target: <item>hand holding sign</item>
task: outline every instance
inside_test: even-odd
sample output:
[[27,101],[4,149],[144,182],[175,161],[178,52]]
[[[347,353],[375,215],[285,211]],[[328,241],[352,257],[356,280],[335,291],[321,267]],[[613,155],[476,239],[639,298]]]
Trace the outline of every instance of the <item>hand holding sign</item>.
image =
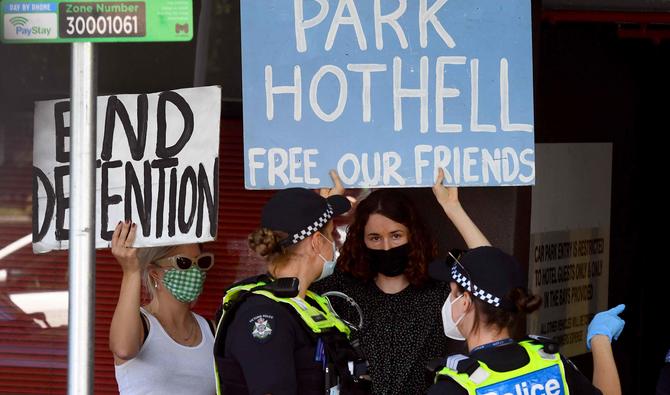
[[438,171],[438,175],[435,183],[432,188],[434,194],[439,204],[446,210],[451,207],[460,206],[460,203],[458,197],[458,187],[445,187],[443,184],[445,177],[443,169],[440,168]]
[[335,195],[343,195],[345,191],[344,187],[339,176],[335,170],[330,170],[329,174],[333,182],[333,188],[320,188],[320,195],[323,197],[327,197]]
[[[333,188],[321,188],[318,193],[323,197],[327,197],[335,195],[345,195],[345,189],[338,174],[336,170],[330,170],[329,174],[333,182]],[[348,200],[352,203],[352,205],[356,202],[355,198],[351,196],[346,196]]]
[[135,239],[137,227],[135,223],[131,223],[128,221],[118,223],[113,234],[111,242],[112,253],[121,266],[124,273],[138,273],[140,270],[140,265],[137,256],[137,248],[132,247]]

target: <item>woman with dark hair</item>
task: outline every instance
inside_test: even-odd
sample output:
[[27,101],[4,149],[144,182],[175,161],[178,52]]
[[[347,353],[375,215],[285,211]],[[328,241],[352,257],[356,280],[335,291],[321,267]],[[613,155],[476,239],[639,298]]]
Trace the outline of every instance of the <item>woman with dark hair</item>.
[[[432,379],[425,374],[428,362],[446,354],[448,341],[441,335],[439,311],[449,292],[448,284],[433,281],[428,276],[427,265],[436,256],[436,244],[422,222],[412,201],[399,190],[384,189],[375,191],[358,203],[341,252],[334,275],[314,285],[317,292],[338,291],[350,296],[360,306],[364,320],[362,329],[355,333],[369,362],[373,394],[422,394],[429,386]],[[466,214],[459,202],[456,188],[445,188],[442,184],[445,175],[440,171],[433,192],[439,204],[461,234],[469,248],[488,245],[488,241]],[[336,180],[336,190],[340,183]]]
[[592,394],[621,395],[621,389],[610,343],[613,339],[617,339],[623,329],[624,321],[617,316],[624,310],[623,304],[595,315],[587,330],[587,348],[593,352],[593,363],[594,371],[592,383],[558,353],[558,344],[546,338],[532,337],[519,341],[513,339],[518,324],[525,322],[525,315],[539,309],[542,298],[528,293],[524,274],[520,264],[511,256],[494,247],[481,247],[469,251],[460,258],[454,256],[450,262],[436,261],[430,265],[430,275],[435,279],[449,282],[451,291],[441,310],[444,335],[455,340],[465,340],[469,351],[469,355],[455,354],[441,361],[434,385],[429,391],[429,395],[456,394]]

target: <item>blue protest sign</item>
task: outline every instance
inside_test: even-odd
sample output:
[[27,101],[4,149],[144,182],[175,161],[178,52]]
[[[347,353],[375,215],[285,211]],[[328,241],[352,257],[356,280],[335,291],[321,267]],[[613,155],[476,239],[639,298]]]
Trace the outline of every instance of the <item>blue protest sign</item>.
[[447,185],[531,185],[535,178],[533,115],[531,15],[530,0],[491,1],[487,0],[241,0],[245,166],[245,186],[250,189],[270,189],[294,186],[316,187],[331,185],[328,170],[336,168],[345,185],[354,187],[423,186],[432,184],[438,168],[445,169]]

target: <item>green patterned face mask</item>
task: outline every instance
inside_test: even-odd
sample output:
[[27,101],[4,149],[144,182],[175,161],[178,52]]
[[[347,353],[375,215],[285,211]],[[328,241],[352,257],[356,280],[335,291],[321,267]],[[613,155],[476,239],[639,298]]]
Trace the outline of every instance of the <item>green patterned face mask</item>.
[[163,278],[163,284],[176,299],[181,302],[192,302],[201,294],[206,274],[196,267],[184,270],[182,269],[171,269],[166,271]]

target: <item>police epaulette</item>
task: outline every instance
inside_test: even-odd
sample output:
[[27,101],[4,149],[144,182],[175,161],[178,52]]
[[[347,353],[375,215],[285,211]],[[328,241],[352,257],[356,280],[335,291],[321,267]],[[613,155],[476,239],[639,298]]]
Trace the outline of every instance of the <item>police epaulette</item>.
[[479,362],[475,359],[469,357],[462,354],[455,354],[451,355],[447,358],[446,365],[447,367],[460,373],[464,373],[469,376],[473,374],[480,366]]
[[472,382],[479,384],[485,381],[491,374],[481,366],[478,360],[461,354],[455,354],[447,357],[446,367],[460,374],[466,374]]
[[453,354],[445,358],[441,358],[430,361],[425,367],[432,373],[437,372],[443,368],[446,367],[459,373],[464,373],[471,375],[480,366],[477,360],[461,354]]
[[538,335],[529,334],[527,337],[528,340],[531,340],[542,345],[543,347],[543,351],[549,354],[555,354],[559,352],[559,343],[552,338]]
[[227,292],[232,289],[242,285],[255,284],[261,282],[268,283],[273,281],[271,277],[269,275],[265,274],[260,274],[262,275],[259,275],[244,279],[233,284],[228,287],[223,292]]
[[[256,276],[245,279],[233,284],[225,290],[226,293],[232,289],[241,286],[245,285],[261,283],[272,284],[274,280],[266,274]],[[237,297],[223,304],[222,307],[224,311],[228,311],[235,305],[239,302],[247,298],[251,291],[255,290],[255,288],[249,291],[241,291],[237,296]],[[264,287],[260,286],[259,289]]]

